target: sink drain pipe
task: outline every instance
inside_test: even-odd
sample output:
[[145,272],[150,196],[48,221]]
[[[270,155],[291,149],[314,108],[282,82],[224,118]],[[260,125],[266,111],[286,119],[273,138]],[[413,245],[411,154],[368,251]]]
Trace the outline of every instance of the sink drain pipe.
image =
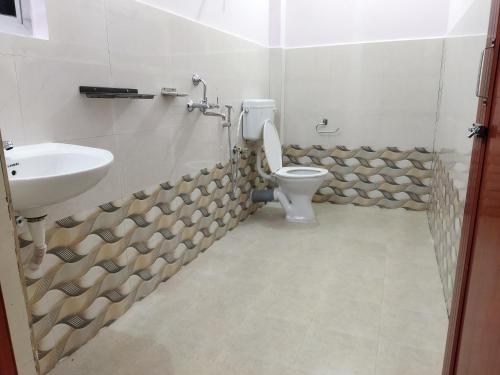
[[29,230],[31,234],[35,249],[33,256],[30,263],[30,270],[34,271],[38,270],[43,260],[47,250],[45,235],[45,219],[46,215],[34,218],[26,218]]

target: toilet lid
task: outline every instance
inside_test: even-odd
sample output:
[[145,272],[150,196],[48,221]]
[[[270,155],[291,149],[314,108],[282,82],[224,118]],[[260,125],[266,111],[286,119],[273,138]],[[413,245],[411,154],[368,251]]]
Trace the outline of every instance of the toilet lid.
[[281,144],[278,133],[274,125],[271,120],[266,120],[263,130],[263,138],[264,148],[266,156],[271,172],[274,173],[282,168],[282,155]]

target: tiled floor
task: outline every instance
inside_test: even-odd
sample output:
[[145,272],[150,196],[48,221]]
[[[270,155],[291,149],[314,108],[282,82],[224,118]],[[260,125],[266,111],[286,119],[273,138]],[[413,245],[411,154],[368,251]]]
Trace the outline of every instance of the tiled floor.
[[389,375],[440,375],[447,324],[445,305],[425,213],[323,204],[315,206],[321,225],[309,227],[285,223],[280,207],[267,206],[221,240],[142,301],[136,304],[119,320],[58,365],[51,375],[106,375],[110,374],[179,375],[191,374],[246,375],[337,375],[366,374]]

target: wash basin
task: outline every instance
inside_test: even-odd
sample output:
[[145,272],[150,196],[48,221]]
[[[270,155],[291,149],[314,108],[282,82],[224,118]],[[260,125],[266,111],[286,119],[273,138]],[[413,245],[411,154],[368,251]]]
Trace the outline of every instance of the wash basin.
[[24,216],[29,218],[40,217],[46,214],[44,207],[61,202],[85,192],[97,184],[107,173],[113,161],[113,154],[106,150],[69,144],[49,143],[39,144],[15,147],[5,152],[9,180],[11,189],[12,201],[14,209]]

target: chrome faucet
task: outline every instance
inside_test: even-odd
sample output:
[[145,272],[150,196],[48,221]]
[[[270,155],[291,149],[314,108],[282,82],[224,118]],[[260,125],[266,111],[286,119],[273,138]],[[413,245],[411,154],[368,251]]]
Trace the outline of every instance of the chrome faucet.
[[226,115],[220,112],[211,111],[207,111],[207,110],[202,113],[206,116],[220,117],[223,121],[226,120]]
[[[193,111],[196,108],[200,109],[200,111],[205,114],[207,110],[215,108],[219,108],[218,99],[216,104],[209,103],[207,96],[207,84],[205,80],[200,77],[197,73],[194,73],[192,77],[192,82],[194,86],[198,86],[201,82],[203,86],[203,99],[199,102],[195,102],[191,100],[187,103],[187,108],[189,112]],[[206,114],[209,116],[215,116],[212,114]],[[219,115],[214,115],[217,116]]]
[[207,85],[205,80],[200,77],[197,73],[194,73],[192,77],[192,81],[194,85],[195,86],[199,86],[197,85],[201,82],[203,86],[203,97],[202,102],[206,103],[208,102],[207,95]]
[[7,140],[2,142],[3,144],[3,149],[7,151],[8,150],[10,150],[14,148],[14,145],[12,141],[11,140]]

